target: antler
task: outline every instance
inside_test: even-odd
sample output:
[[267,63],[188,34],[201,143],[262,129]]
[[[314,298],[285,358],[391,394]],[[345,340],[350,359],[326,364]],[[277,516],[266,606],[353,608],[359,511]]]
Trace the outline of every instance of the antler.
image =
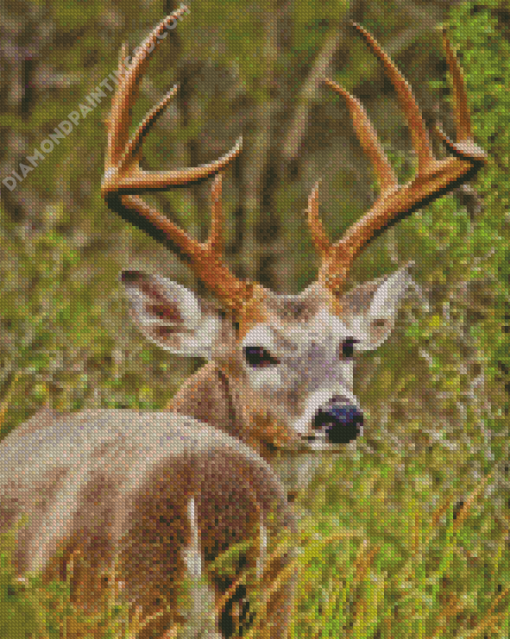
[[352,23],[366,40],[370,48],[379,58],[396,90],[398,99],[409,125],[413,145],[418,161],[417,172],[413,179],[403,186],[399,186],[397,178],[378,140],[377,136],[364,109],[358,100],[333,81],[326,78],[325,83],[345,99],[352,118],[354,127],[362,147],[372,162],[380,190],[379,196],[369,211],[346,231],[341,239],[332,245],[328,240],[318,214],[318,182],[308,199],[308,220],[314,244],[322,259],[319,280],[338,297],[342,292],[352,263],[369,242],[398,221],[472,177],[486,161],[486,154],[475,143],[472,137],[469,112],[465,87],[460,66],[444,31],[443,40],[453,85],[454,107],[457,135],[454,143],[436,126],[436,130],[454,156],[439,160],[434,157],[423,119],[410,86],[390,58],[382,49],[372,35],[359,25]]
[[[119,83],[113,98],[111,113],[107,123],[108,129],[108,146],[101,192],[109,208],[159,241],[168,245],[183,258],[188,260],[195,273],[212,292],[234,311],[242,308],[253,295],[253,284],[237,279],[223,263],[221,253],[222,248],[221,233],[222,222],[221,191],[222,184],[220,172],[240,153],[242,141],[240,137],[233,149],[212,163],[171,171],[147,171],[140,168],[139,162],[144,138],[177,92],[177,86],[173,87],[159,103],[147,113],[134,135],[130,139],[131,109],[138,96],[139,83],[146,69],[150,54],[164,37],[163,32],[168,25],[190,10],[182,4],[179,9],[165,18],[138,48],[128,69],[122,65],[128,53],[124,44],[119,65]],[[158,211],[150,206],[136,194],[146,191],[165,190],[175,186],[183,186],[201,181],[218,173],[212,188],[212,221],[209,239],[203,243],[196,241]]]

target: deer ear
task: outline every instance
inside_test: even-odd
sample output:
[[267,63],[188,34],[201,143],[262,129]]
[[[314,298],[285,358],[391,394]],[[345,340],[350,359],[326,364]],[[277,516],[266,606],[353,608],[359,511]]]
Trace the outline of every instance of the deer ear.
[[131,304],[131,316],[138,329],[149,339],[162,348],[179,355],[210,357],[211,349],[220,329],[221,320],[218,312],[211,308],[205,308],[199,298],[191,291],[177,283],[160,276],[137,271],[123,271],[120,275],[120,280],[124,286]]
[[393,329],[400,302],[412,280],[409,269],[414,263],[410,262],[383,280],[376,289],[371,300],[363,322],[363,337],[360,341],[359,350],[372,350],[378,348],[388,337]]

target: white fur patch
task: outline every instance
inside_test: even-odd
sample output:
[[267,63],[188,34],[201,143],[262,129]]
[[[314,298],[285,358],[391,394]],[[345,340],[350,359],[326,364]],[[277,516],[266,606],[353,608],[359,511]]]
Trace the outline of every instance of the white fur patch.
[[256,561],[256,574],[258,579],[261,579],[267,559],[268,537],[268,532],[266,527],[264,524],[262,516],[261,516],[259,524],[259,554]]
[[250,381],[252,388],[260,390],[264,389],[269,390],[279,390],[283,385],[280,372],[278,371],[277,366],[272,366],[267,368],[255,369],[250,369]]
[[250,346],[258,346],[263,348],[270,352],[273,356],[278,357],[277,348],[274,334],[272,328],[266,324],[258,324],[248,332],[244,338],[241,345],[244,348]]
[[219,636],[216,632],[214,620],[215,598],[214,588],[209,584],[206,577],[203,573],[203,562],[200,543],[200,531],[196,506],[195,498],[191,497],[187,505],[187,515],[190,528],[190,543],[183,553],[186,570],[186,577],[189,582],[189,588],[182,600],[182,606],[178,609],[186,620],[185,625],[180,629],[179,636],[183,639],[195,639],[199,637],[210,637],[214,639]]
[[202,559],[200,543],[200,534],[197,517],[195,499],[191,497],[187,505],[188,522],[190,527],[190,531],[191,537],[189,546],[183,551],[186,568],[188,577],[194,580],[202,578]]

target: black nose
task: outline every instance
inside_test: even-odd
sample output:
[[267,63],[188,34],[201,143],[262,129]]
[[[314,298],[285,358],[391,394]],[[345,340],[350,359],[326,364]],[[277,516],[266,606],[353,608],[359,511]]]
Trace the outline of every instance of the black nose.
[[363,415],[356,406],[344,403],[342,404],[334,404],[325,408],[321,408],[316,414],[313,421],[313,427],[318,430],[326,434],[327,442],[336,444],[343,443],[348,443],[362,434]]

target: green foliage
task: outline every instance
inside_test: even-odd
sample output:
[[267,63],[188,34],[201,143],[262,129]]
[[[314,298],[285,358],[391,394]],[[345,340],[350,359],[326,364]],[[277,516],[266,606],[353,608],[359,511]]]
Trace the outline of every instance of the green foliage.
[[292,47],[294,52],[298,52],[306,55],[306,59],[312,60],[318,49],[321,46],[328,31],[332,29],[338,29],[339,23],[348,8],[348,3],[344,0],[328,0],[322,4],[320,14],[318,13],[314,4],[303,0],[299,0],[292,3]]
[[[7,639],[49,639],[102,637],[100,639],[130,639],[136,637],[140,627],[140,618],[136,613],[129,618],[129,605],[119,602],[118,587],[112,574],[108,580],[102,607],[97,611],[87,613],[72,601],[70,579],[63,581],[57,579],[46,582],[38,575],[28,575],[21,579],[16,578],[11,559],[15,546],[14,531],[0,535],[0,637]],[[68,565],[69,575],[72,576],[72,567]]]
[[508,15],[508,3],[496,0],[489,0],[482,2],[462,2],[451,10],[452,36],[462,52],[471,106],[473,112],[475,134],[482,147],[487,150],[490,160],[488,168],[484,170],[477,183],[484,202],[484,216],[477,221],[473,233],[478,255],[492,251],[491,260],[482,260],[477,269],[477,276],[481,278],[485,276],[490,280],[497,298],[495,315],[486,317],[477,334],[481,350],[488,355],[489,371],[494,376],[510,383],[510,333],[501,331],[501,324],[508,323],[510,282],[510,260],[508,216],[510,201],[510,186],[507,178],[510,164],[510,91],[510,34],[508,28],[508,20],[500,20],[501,15]]
[[[112,265],[106,270],[84,264],[82,254],[73,241],[59,230],[66,215],[61,207],[49,205],[44,217],[45,231],[22,236],[18,225],[5,223],[0,230],[3,251],[0,255],[0,272],[2,280],[2,302],[0,314],[2,325],[2,366],[8,401],[13,409],[1,427],[3,434],[9,431],[13,423],[27,416],[35,407],[52,399],[55,406],[63,411],[96,404],[98,393],[105,392],[105,403],[111,407],[133,405],[155,407],[154,394],[156,388],[132,373],[140,369],[137,358],[120,373],[112,352],[114,342],[105,318],[115,300],[104,298],[105,288],[111,289],[115,280],[110,274]],[[170,391],[167,382],[158,402],[164,401]],[[147,348],[138,355],[147,362]],[[162,361],[162,374],[166,364]]]
[[11,560],[12,553],[15,547],[15,531],[0,534],[0,636],[12,639],[30,639],[40,628],[39,619],[37,609],[30,597],[26,595],[23,584],[17,580],[14,567]]
[[[370,248],[355,269],[357,279],[369,279],[390,271],[393,262],[416,261],[415,276],[423,297],[410,297],[394,335],[383,347],[361,360],[355,389],[366,414],[365,438],[326,465],[303,501],[313,514],[302,521],[299,596],[293,622],[295,637],[430,637],[509,636],[508,472],[503,464],[509,459],[508,392],[510,385],[510,334],[507,330],[510,271],[509,227],[510,67],[508,4],[500,0],[452,3],[449,23],[451,40],[458,45],[465,73],[477,140],[491,159],[473,185],[485,204],[481,212],[460,204],[457,195],[445,197],[398,226]],[[2,396],[0,423],[2,436],[45,403],[64,410],[96,406],[162,408],[198,362],[184,365],[142,340],[128,325],[115,276],[123,266],[164,272],[193,287],[192,277],[140,233],[129,229],[106,210],[98,195],[107,98],[19,186],[11,200],[2,201],[0,234],[1,328],[0,344]],[[197,0],[152,63],[135,110],[135,120],[184,71],[194,89],[184,105],[172,106],[146,142],[145,153],[150,169],[212,159],[247,123],[251,139],[225,190],[225,217],[245,211],[238,202],[247,189],[240,179],[249,150],[267,133],[253,117],[253,105],[276,104],[270,152],[276,156],[298,92],[326,38],[338,27],[348,6],[341,0],[316,5],[301,0],[291,3],[275,40],[275,3],[213,2]],[[46,82],[25,111],[9,109],[1,124],[29,154],[114,67],[119,43],[129,36],[131,44],[161,17],[161,3],[94,2],[54,3],[34,2],[58,34],[40,53]],[[333,237],[364,212],[370,197],[370,179],[347,147],[332,151],[345,127],[336,102],[318,91],[307,121],[310,128],[320,114],[328,124],[302,143],[295,177],[275,185],[264,207],[272,206],[284,232],[281,245],[295,254],[288,281],[303,287],[315,277],[315,263],[302,212],[311,182],[324,173],[321,208]],[[0,636],[24,639],[35,632],[46,639],[66,624],[101,625],[107,637],[136,637],[123,621],[126,610],[117,602],[92,620],[71,605],[67,583],[17,582],[8,558],[13,540],[0,542]],[[402,123],[392,115],[397,111],[364,44],[353,39],[335,64],[335,78],[366,101],[402,182],[413,173],[413,157],[402,140]],[[410,81],[423,64],[432,75],[443,59],[438,36],[414,30],[403,49],[398,48],[400,35],[410,33],[401,2],[366,2],[362,24],[396,47],[394,52]],[[208,225],[207,189],[177,190],[157,200],[166,213],[198,237]],[[437,102],[449,94],[446,83],[434,76],[430,93]],[[223,78],[220,91],[211,79],[215,73]],[[226,237],[230,247],[237,241],[235,229]]]
[[[466,500],[454,502],[452,487],[460,488],[461,480],[457,484],[458,461],[447,460],[448,449],[438,445],[436,450],[442,457],[442,467],[432,464],[438,474],[431,477],[431,455],[403,465],[401,456],[394,456],[386,449],[386,461],[355,454],[340,463],[331,463],[314,498],[314,503],[318,511],[304,523],[303,549],[299,557],[301,595],[293,624],[293,637],[343,636],[391,638],[395,636],[424,637],[441,636],[456,637],[475,636],[486,626],[488,619],[500,628],[502,638],[509,623],[509,570],[505,547],[505,527],[498,524],[488,503],[481,496],[492,480],[488,475],[480,483],[462,487],[467,491]],[[334,482],[340,485],[340,502],[336,501],[332,487]]]

